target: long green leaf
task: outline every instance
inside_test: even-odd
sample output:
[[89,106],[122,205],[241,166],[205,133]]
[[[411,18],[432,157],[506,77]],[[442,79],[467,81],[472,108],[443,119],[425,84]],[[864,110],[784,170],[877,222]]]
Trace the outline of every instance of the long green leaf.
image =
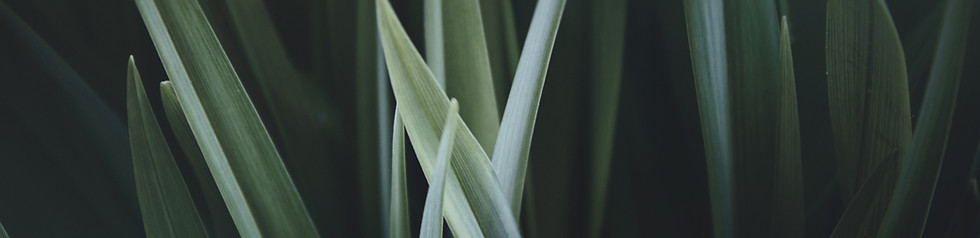
[[460,103],[460,114],[482,147],[488,154],[493,152],[500,124],[500,118],[486,41],[480,9],[479,0],[442,0],[441,10],[442,10],[443,43],[445,70],[445,89],[448,96],[457,98]]
[[480,0],[480,8],[483,19],[483,25],[486,37],[487,47],[497,100],[497,105],[506,105],[508,91],[503,89],[507,88],[511,83],[517,67],[519,56],[519,51],[515,26],[515,20],[511,0]]
[[789,36],[788,24],[785,15],[781,19],[780,50],[780,100],[778,130],[778,143],[775,165],[772,228],[772,237],[804,237],[804,202],[802,170],[799,120],[792,52]]
[[[391,117],[388,106],[388,85],[381,54],[378,36],[376,10],[376,0],[358,0],[356,4],[355,61],[355,85],[356,103],[357,161],[359,169],[360,197],[361,204],[360,211],[363,215],[361,220],[362,236],[372,236],[391,237],[391,231],[388,225],[391,200],[389,194],[392,190],[390,182],[391,169],[390,140],[391,132],[387,130],[391,124]],[[375,232],[371,230],[379,230],[379,234],[367,232]]]
[[[838,178],[845,203],[853,194],[857,186],[863,183],[886,157],[906,158],[911,137],[911,126],[907,77],[904,53],[889,12],[882,0],[829,0],[827,14],[827,47],[826,54],[828,79],[828,94],[838,169]],[[891,196],[883,194],[882,200],[886,200]],[[873,212],[884,212],[883,206]],[[874,203],[878,207],[886,204]]]
[[591,6],[591,40],[592,68],[591,134],[591,163],[592,178],[589,182],[591,186],[589,236],[595,238],[600,236],[604,219],[610,172],[613,156],[613,146],[619,100],[620,83],[623,71],[623,51],[625,34],[627,2],[623,0],[610,0],[606,1],[592,1]]
[[194,173],[200,187],[206,203],[206,207],[210,218],[211,226],[216,237],[230,237],[239,236],[225,204],[217,187],[195,138],[177,98],[173,85],[170,81],[164,81],[160,83],[160,91],[165,113],[171,129],[179,145],[190,165]]
[[202,151],[217,185],[242,236],[251,237],[265,236],[314,237],[317,233],[270,137],[215,35],[197,1],[189,0],[164,1],[136,0],[137,5],[163,64],[173,84],[181,106]]
[[684,0],[687,23],[687,29],[695,78],[707,164],[709,191],[715,237],[732,237],[734,230],[732,142],[731,122],[728,101],[728,76],[723,5],[722,0]]
[[735,217],[736,237],[763,237],[771,234],[773,193],[775,164],[777,159],[774,148],[778,146],[777,140],[779,131],[775,126],[779,119],[780,88],[779,51],[779,20],[776,15],[777,8],[773,0],[763,1],[725,1],[724,8],[729,90],[734,173]]
[[438,83],[445,89],[446,83],[445,41],[443,22],[443,4],[444,0],[423,0],[424,8],[425,54],[425,58],[427,63]]
[[412,237],[409,222],[409,217],[408,196],[405,163],[404,135],[405,131],[404,126],[400,117],[396,106],[393,122],[391,154],[391,193],[389,223],[389,228],[392,238],[407,238]]
[[[421,166],[427,178],[431,181],[435,165],[435,157],[443,121],[441,117],[449,108],[449,101],[411,42],[388,1],[378,1],[378,19],[381,38],[393,90],[400,109],[400,115],[409,134]],[[506,199],[501,191],[488,157],[465,123],[460,123],[461,127],[456,136],[456,146],[453,152],[452,170],[447,171],[447,184],[446,191],[448,198],[444,213],[455,236],[476,237],[486,236],[493,237],[520,237],[515,219]]]
[[493,155],[492,164],[495,171],[505,198],[507,198],[514,215],[519,215],[524,188],[530,146],[538,109],[557,32],[566,0],[543,0],[538,2],[517,70],[508,100]]
[[129,57],[127,76],[127,109],[131,149],[133,158],[134,174],[144,226],[147,237],[208,237],[207,233],[179,170],[153,112],[132,56]]
[[943,159],[953,117],[966,48],[972,5],[972,0],[948,0],[928,85],[917,123],[908,158],[902,161],[894,192],[880,229],[879,237],[921,236],[929,211]]
[[453,98],[450,103],[450,108],[447,114],[446,119],[442,133],[436,159],[435,170],[430,183],[425,202],[419,238],[441,238],[443,229],[443,201],[447,167],[451,160],[451,155],[454,144],[453,141],[456,134],[458,111],[458,102]]
[[873,237],[877,230],[877,225],[875,225],[881,214],[876,212],[879,194],[882,187],[888,187],[890,178],[898,166],[898,158],[893,156],[879,163],[878,167],[859,188],[849,203],[847,207],[830,237],[835,238],[864,237]]

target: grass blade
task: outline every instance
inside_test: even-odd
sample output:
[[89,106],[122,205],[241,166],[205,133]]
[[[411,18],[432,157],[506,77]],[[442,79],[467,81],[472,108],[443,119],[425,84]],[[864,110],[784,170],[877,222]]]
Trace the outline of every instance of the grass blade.
[[519,51],[515,26],[513,8],[511,0],[480,0],[480,8],[483,19],[483,26],[487,37],[486,42],[498,105],[506,105],[508,91],[503,89],[507,88],[511,83],[517,67],[519,56]]
[[193,171],[201,189],[206,203],[205,206],[210,218],[211,226],[216,237],[232,237],[239,236],[225,204],[210,172],[204,157],[191,130],[183,110],[178,101],[173,85],[170,81],[164,81],[160,83],[161,93],[164,108],[171,130],[175,136],[179,146],[184,153]]
[[[378,1],[378,19],[381,38],[393,90],[400,109],[400,115],[408,132],[425,175],[431,182],[434,173],[436,149],[443,122],[440,117],[449,109],[449,101],[411,42],[388,1]],[[456,147],[453,152],[452,170],[447,170],[447,192],[448,199],[444,213],[455,236],[480,237],[485,235],[491,237],[520,237],[515,219],[499,186],[489,158],[468,128],[465,123],[460,123],[461,129],[457,131]]]
[[392,146],[391,169],[391,196],[389,229],[391,233],[391,238],[407,238],[412,237],[409,222],[408,191],[406,179],[404,137],[405,132],[404,127],[396,106],[393,122]]
[[523,195],[530,146],[539,105],[555,40],[566,0],[543,0],[538,2],[517,70],[505,110],[492,160],[493,168],[500,182],[501,189],[508,200],[514,215],[520,214],[521,203]]
[[0,238],[9,238],[9,236],[6,231],[1,222],[0,225]]
[[426,60],[437,82],[445,89],[446,85],[445,40],[443,22],[443,0],[424,0],[424,21]]
[[[355,67],[356,112],[357,151],[359,172],[360,194],[362,221],[362,236],[372,236],[391,237],[391,231],[388,225],[391,208],[387,207],[391,204],[391,163],[390,146],[392,142],[387,140],[393,132],[387,130],[391,124],[387,97],[390,92],[387,88],[387,79],[380,53],[380,44],[377,33],[376,0],[358,0],[356,4]],[[377,216],[368,214],[374,212]]]
[[209,237],[184,182],[153,112],[132,56],[130,55],[127,76],[127,109],[131,150],[133,154],[134,174],[136,181],[144,227],[147,237]]
[[972,0],[948,0],[926,93],[919,115],[908,158],[903,160],[893,194],[879,232],[882,237],[896,237],[902,235],[922,235],[942,163],[953,117],[966,48],[972,4]]
[[450,108],[447,114],[447,118],[441,136],[438,152],[436,159],[435,170],[429,186],[424,207],[419,238],[441,238],[443,229],[443,201],[447,167],[450,162],[454,138],[456,134],[458,111],[458,102],[453,98],[450,103]]
[[317,236],[317,232],[270,137],[214,33],[197,2],[192,0],[163,1],[137,0],[137,5],[166,70],[174,85],[177,96],[217,184],[241,235],[249,237],[270,236],[305,237]]
[[789,36],[788,24],[785,15],[781,21],[780,48],[781,72],[780,79],[780,98],[777,154],[774,175],[775,181],[773,204],[772,237],[804,237],[804,201],[801,153],[800,131],[795,79],[791,46]]
[[[880,0],[863,0],[859,1],[829,0],[827,15],[827,47],[826,54],[828,78],[828,92],[831,120],[837,157],[838,177],[844,202],[848,201],[858,185],[862,184],[878,166],[881,161],[890,157],[905,158],[908,151],[911,135],[908,87],[905,58],[894,24],[884,2]],[[884,204],[874,203],[881,207],[880,212],[884,212]],[[882,200],[887,200],[889,196],[883,194]]]
[[878,219],[875,219],[881,214],[875,212],[876,206],[881,188],[888,187],[890,178],[898,166],[898,159],[893,156],[881,162],[878,167],[861,186],[854,195],[840,219],[830,237],[835,238],[860,237],[873,237],[876,232]]
[[599,237],[603,225],[613,153],[613,148],[619,100],[620,83],[623,71],[623,53],[626,23],[627,2],[623,0],[610,0],[608,1],[593,1],[591,7],[591,40],[592,68],[591,136],[591,166],[592,170],[591,189],[591,197],[589,233],[590,237]]
[[779,20],[776,14],[777,8],[774,1],[725,1],[724,11],[730,104],[733,161],[736,237],[763,237],[771,234],[774,179],[775,164],[777,159],[774,148],[779,145],[777,140],[779,132],[775,126],[779,121],[780,74],[779,65]]
[[500,117],[491,70],[490,62],[480,9],[479,0],[443,0],[442,9],[443,34],[445,69],[445,89],[448,96],[457,98],[460,103],[460,114],[484,150],[490,155],[493,151],[500,124]]
[[723,4],[722,0],[684,0],[687,23],[688,35],[695,78],[707,163],[709,191],[715,237],[732,237],[734,232],[732,144],[731,120],[729,115],[726,54],[725,31]]

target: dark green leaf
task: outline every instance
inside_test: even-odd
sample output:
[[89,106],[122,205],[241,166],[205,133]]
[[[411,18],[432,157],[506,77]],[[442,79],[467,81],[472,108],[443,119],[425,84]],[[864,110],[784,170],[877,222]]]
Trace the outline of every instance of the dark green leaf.
[[207,20],[197,1],[189,0],[166,1],[138,0],[136,2],[165,69],[173,83],[177,97],[220,191],[242,236],[311,237],[319,236],[270,137]]
[[880,237],[921,236],[925,225],[946,147],[953,116],[966,47],[972,4],[972,0],[948,0],[940,33],[927,88],[909,153],[908,158],[902,161],[894,192],[879,232]]
[[154,114],[133,59],[132,55],[129,59],[127,75],[127,109],[131,149],[133,158],[134,173],[144,226],[147,237],[208,237],[197,210],[183,180]]
[[497,105],[505,105],[508,95],[506,90],[510,86],[517,67],[519,56],[519,49],[515,26],[513,8],[511,0],[480,0],[480,8],[483,19],[483,25],[486,36],[487,47],[497,100]]
[[771,237],[804,237],[804,215],[803,174],[801,166],[801,149],[799,119],[792,51],[789,37],[788,23],[784,15],[781,23],[780,46],[780,87],[778,133],[778,144],[775,165],[772,227],[773,231]]
[[731,121],[729,110],[728,76],[723,2],[719,0],[684,0],[688,37],[695,78],[707,164],[708,180],[714,231],[715,237],[732,237],[734,233],[733,162]]
[[877,232],[877,225],[873,225],[879,222],[881,213],[876,211],[882,187],[889,187],[891,178],[897,169],[899,163],[898,158],[893,156],[882,161],[876,169],[857,191],[851,200],[830,237],[835,238],[866,237],[874,237]]

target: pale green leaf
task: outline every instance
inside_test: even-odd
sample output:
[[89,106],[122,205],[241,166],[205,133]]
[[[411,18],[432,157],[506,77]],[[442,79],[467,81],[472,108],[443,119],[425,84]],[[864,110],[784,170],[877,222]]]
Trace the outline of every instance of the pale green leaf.
[[206,203],[206,209],[209,214],[211,226],[216,237],[220,237],[239,236],[225,204],[217,187],[195,138],[177,98],[173,85],[170,81],[164,81],[160,83],[160,91],[165,113],[171,129],[179,145],[190,165],[194,173],[200,187]]
[[404,136],[405,132],[404,127],[396,106],[393,120],[391,162],[391,184],[390,215],[389,228],[392,238],[407,238],[412,237],[409,222],[409,218],[408,195],[405,164],[405,159]]
[[687,23],[687,30],[695,79],[707,164],[708,181],[714,231],[715,237],[732,237],[734,233],[734,219],[732,145],[731,121],[729,111],[728,76],[723,5],[722,0],[684,0]]
[[136,187],[143,219],[143,223],[147,237],[208,237],[207,233],[167,143],[154,114],[132,56],[128,61],[127,80],[127,108],[130,142]]
[[136,2],[165,69],[173,83],[176,94],[195,137],[240,234],[246,237],[273,236],[300,237],[314,237],[318,235],[271,139],[206,18],[196,0],[159,1],[149,0],[137,0]]
[[928,83],[909,153],[909,157],[901,162],[899,174],[891,200],[879,231],[879,237],[897,237],[907,235],[921,235],[923,231],[938,179],[953,118],[966,49],[972,4],[972,0],[948,0]]
[[9,236],[6,231],[1,222],[0,225],[0,238],[9,238]]
[[858,185],[862,184],[878,166],[881,161],[889,157],[906,158],[911,138],[911,126],[907,77],[905,59],[898,35],[886,6],[882,0],[829,0],[827,14],[827,48],[826,53],[828,80],[828,95],[838,170],[837,175],[845,203],[849,200]]
[[592,81],[591,88],[592,92],[591,111],[591,169],[592,173],[591,186],[589,237],[597,238],[601,234],[605,213],[609,187],[610,167],[612,163],[615,132],[619,100],[619,94],[623,69],[623,53],[626,23],[627,0],[608,0],[606,1],[592,1],[591,6],[591,46]]
[[458,98],[460,105],[460,114],[484,150],[490,155],[493,151],[500,124],[500,118],[486,41],[480,9],[479,0],[441,0],[442,37],[445,76],[443,85],[448,96]]
[[[399,108],[400,116],[409,135],[423,171],[430,182],[433,177],[439,137],[444,122],[442,117],[449,107],[449,101],[410,40],[388,1],[378,1],[378,17],[379,29],[391,83]],[[464,122],[460,122],[460,128],[457,132],[453,156],[452,169],[447,171],[446,190],[447,197],[444,213],[452,231],[457,237],[520,237],[515,219],[506,199],[501,191],[487,155]]]
[[804,201],[799,120],[799,114],[797,102],[795,78],[793,64],[793,59],[789,35],[788,25],[785,15],[781,19],[780,50],[780,79],[779,84],[780,88],[778,130],[778,145],[775,163],[772,226],[772,237],[804,237]]
[[427,63],[439,85],[445,89],[446,83],[445,41],[443,22],[443,0],[424,0],[424,12],[425,52],[425,58]]
[[447,114],[438,149],[434,173],[431,178],[424,206],[419,238],[441,238],[443,229],[443,201],[447,167],[451,160],[451,155],[454,144],[453,143],[457,128],[458,106],[456,99],[452,99],[450,103],[450,108]]
[[532,21],[510,93],[494,151],[492,163],[504,196],[508,201],[513,214],[519,215],[522,201],[528,161],[528,156],[539,105],[556,36],[566,0],[543,0],[538,2]]

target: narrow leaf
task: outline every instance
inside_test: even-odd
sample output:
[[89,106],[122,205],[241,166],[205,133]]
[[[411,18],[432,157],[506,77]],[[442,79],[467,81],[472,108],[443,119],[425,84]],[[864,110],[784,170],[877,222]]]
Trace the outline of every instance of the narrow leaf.
[[184,182],[153,112],[132,56],[130,56],[127,73],[127,109],[130,139],[136,185],[145,230],[147,237],[209,237],[198,214],[190,194]]
[[528,164],[528,156],[539,105],[556,36],[566,0],[543,0],[538,2],[524,46],[516,74],[510,92],[493,155],[492,164],[504,196],[508,201],[513,214],[519,216]]
[[732,143],[731,121],[729,113],[728,94],[725,31],[723,4],[722,0],[684,0],[687,23],[687,29],[698,100],[707,164],[709,191],[715,237],[732,237],[734,230]]
[[[393,90],[400,109],[400,115],[409,134],[421,166],[430,182],[433,178],[435,164],[434,160],[443,123],[442,117],[449,106],[449,101],[411,42],[388,1],[379,1],[378,8],[379,30]],[[457,132],[452,167],[447,173],[446,193],[448,197],[444,213],[455,236],[466,237],[520,237],[515,219],[506,199],[501,191],[488,157],[465,123],[460,123],[461,127]]]
[[445,89],[446,83],[445,41],[443,22],[443,0],[424,0],[424,12],[425,52],[425,59],[437,82]]
[[457,98],[460,103],[460,114],[484,150],[490,155],[493,151],[500,124],[500,117],[490,65],[490,62],[480,9],[479,0],[442,0],[441,10],[443,43],[445,70],[445,89],[448,96]]
[[206,203],[206,209],[209,215],[215,237],[230,237],[239,236],[225,204],[217,187],[195,138],[177,98],[173,85],[170,81],[162,81],[160,85],[161,96],[166,114],[171,130],[175,136],[178,144],[189,162],[201,189]]
[[877,226],[873,225],[879,219],[880,214],[875,212],[876,206],[881,188],[888,187],[890,178],[898,166],[898,159],[893,156],[881,162],[877,168],[857,191],[851,200],[830,237],[835,238],[862,237],[873,237],[876,232]]
[[[849,201],[857,186],[863,183],[886,157],[906,158],[911,138],[911,127],[907,76],[904,53],[889,12],[882,0],[863,0],[857,1],[829,0],[827,14],[827,48],[826,52],[830,114],[837,160],[839,182],[844,202]],[[872,212],[884,212],[885,203],[873,203],[881,208]],[[883,194],[882,202],[891,196]]]
[[454,138],[456,134],[458,111],[458,102],[453,98],[450,103],[450,107],[443,130],[436,159],[435,170],[430,181],[425,203],[424,207],[419,238],[441,238],[443,229],[443,201],[447,167],[450,162]]
[[804,202],[802,170],[799,120],[792,52],[789,36],[788,24],[785,15],[781,19],[780,50],[780,100],[778,130],[778,143],[775,166],[772,228],[772,237],[804,237]]
[[592,67],[591,136],[591,166],[592,173],[591,184],[589,237],[596,238],[600,236],[605,214],[608,186],[613,155],[613,147],[618,111],[620,84],[623,71],[623,50],[625,39],[627,0],[610,0],[608,1],[592,1],[591,6],[591,41]]
[[392,238],[407,238],[412,237],[409,222],[408,191],[406,179],[404,137],[405,132],[404,127],[396,106],[393,122],[393,126],[391,160],[391,185],[390,216],[389,227]]
[[290,178],[270,137],[215,35],[197,1],[189,0],[164,1],[136,0],[138,7],[166,71],[173,84],[181,106],[202,151],[217,185],[242,236],[310,237],[317,236],[317,232]]
[[879,232],[879,236],[884,237],[913,236],[922,234],[929,211],[943,159],[953,117],[966,48],[972,5],[972,0],[948,0],[927,88],[909,153],[909,157],[901,162],[900,170],[893,194]]
[[6,231],[1,222],[0,225],[0,238],[9,238],[9,236]]

